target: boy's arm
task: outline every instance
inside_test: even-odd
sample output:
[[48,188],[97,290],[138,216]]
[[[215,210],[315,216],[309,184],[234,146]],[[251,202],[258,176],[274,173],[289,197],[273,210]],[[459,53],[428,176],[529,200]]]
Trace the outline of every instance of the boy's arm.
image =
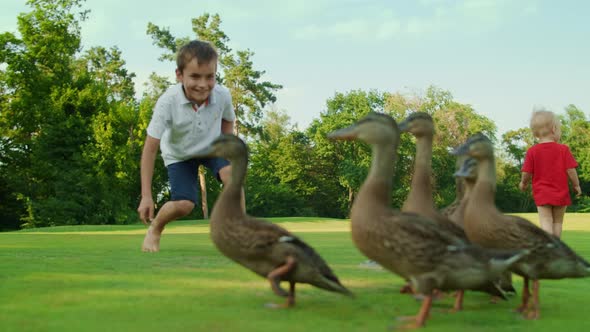
[[137,210],[141,220],[146,224],[154,218],[154,211],[155,207],[152,195],[152,180],[154,171],[155,161],[159,146],[160,140],[147,135],[142,154],[140,167],[141,179],[141,196],[142,196],[140,204]]
[[569,168],[571,169],[567,169],[567,173],[570,181],[571,181],[573,188],[576,194],[576,196],[580,196],[582,194],[581,189],[579,182],[578,175],[577,177],[577,172],[575,168]]
[[221,130],[222,134],[233,134],[234,132],[234,121],[229,121],[222,119],[221,124]]
[[519,188],[521,191],[525,191],[532,178],[532,174],[527,172],[522,172],[520,184],[519,182]]

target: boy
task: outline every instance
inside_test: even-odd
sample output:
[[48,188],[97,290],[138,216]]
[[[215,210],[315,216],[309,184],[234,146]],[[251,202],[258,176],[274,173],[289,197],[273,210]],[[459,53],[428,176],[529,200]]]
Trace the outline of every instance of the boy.
[[566,208],[571,202],[568,185],[568,177],[577,196],[581,195],[581,190],[576,170],[578,165],[570,151],[567,145],[558,143],[561,137],[560,124],[553,112],[542,110],[533,112],[530,124],[534,136],[538,139],[538,143],[533,146],[527,151],[524,164],[523,163],[521,181],[519,185],[520,190],[524,191],[532,178],[533,199],[538,209],[540,225],[547,233],[552,234],[559,238],[561,234],[563,221]]
[[[166,224],[178,218],[188,215],[196,205],[198,194],[198,166],[202,164],[209,168],[223,184],[228,181],[232,171],[229,162],[221,158],[195,159],[191,157],[207,146],[221,133],[233,134],[235,115],[229,90],[221,85],[216,85],[215,79],[218,56],[214,48],[207,42],[193,40],[178,50],[176,76],[179,83],[171,87],[158,99],[149,125],[141,160],[141,192],[142,198],[138,209],[139,217],[146,225],[151,222],[143,243],[142,250],[146,252],[159,252],[160,236]],[[163,159],[168,171],[171,195],[170,200],[164,204],[154,219],[154,203],[151,190],[155,159],[159,148],[161,148]]]

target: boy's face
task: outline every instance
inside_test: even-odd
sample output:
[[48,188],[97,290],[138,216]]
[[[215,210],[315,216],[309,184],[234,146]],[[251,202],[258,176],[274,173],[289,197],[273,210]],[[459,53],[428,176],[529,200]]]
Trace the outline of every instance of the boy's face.
[[205,100],[206,101],[215,85],[215,78],[217,62],[215,61],[211,61],[207,63],[198,63],[197,59],[193,58],[185,67],[181,73],[177,68],[176,73],[177,80],[183,84],[185,95],[190,101],[201,105]]

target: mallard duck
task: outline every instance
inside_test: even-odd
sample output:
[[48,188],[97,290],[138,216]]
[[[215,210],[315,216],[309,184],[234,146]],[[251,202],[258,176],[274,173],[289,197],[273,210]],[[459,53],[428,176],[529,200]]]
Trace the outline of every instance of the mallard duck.
[[473,158],[465,156],[458,156],[457,161],[461,163],[454,175],[455,175],[458,184],[462,189],[460,190],[461,194],[456,199],[458,202],[456,206],[450,212],[448,217],[454,222],[462,227],[464,222],[464,212],[472,190],[477,178],[477,161]]
[[492,285],[498,295],[504,295],[500,287],[494,287],[491,281],[526,254],[525,250],[499,254],[490,252],[468,244],[427,217],[392,209],[391,202],[392,181],[400,135],[400,132],[394,119],[387,115],[378,113],[371,113],[353,125],[330,133],[329,138],[343,140],[362,140],[372,146],[372,160],[370,170],[355,199],[350,211],[352,239],[357,248],[367,257],[375,261],[388,270],[411,282],[413,289],[426,296],[419,312],[409,327],[423,326],[428,316],[432,301],[432,293],[435,288],[442,291],[469,289],[479,290]]
[[[471,137],[462,145],[456,149],[454,153],[460,155],[467,155],[477,160],[477,178],[466,205],[464,216],[464,228],[470,240],[484,247],[502,249],[528,249],[532,253],[514,264],[511,270],[524,278],[522,297],[522,303],[516,310],[522,312],[525,318],[534,319],[540,318],[539,295],[539,279],[553,279],[586,277],[590,275],[590,264],[578,255],[558,238],[547,233],[526,219],[517,216],[505,215],[498,210],[494,202],[496,187],[496,171],[493,145],[487,137],[480,133]],[[532,302],[530,301],[529,280],[532,280]]]
[[433,195],[432,172],[432,150],[434,131],[434,122],[429,114],[422,112],[414,112],[407,117],[404,121],[399,124],[399,128],[401,132],[407,132],[416,137],[416,152],[410,190],[401,210],[405,212],[413,212],[431,218],[441,225],[443,228],[466,241],[468,241],[467,237],[462,228],[440,213],[435,207]]
[[[464,215],[466,206],[469,199],[477,178],[477,161],[473,158],[465,156],[459,156],[457,159],[463,162],[460,168],[454,174],[456,178],[461,180],[462,191],[463,193],[459,204],[450,217],[455,219],[457,224],[463,225],[464,221]],[[499,283],[500,287],[507,293],[513,295],[517,293],[512,283],[512,273],[509,271],[505,271],[501,276]],[[495,301],[495,297],[491,300]]]
[[457,175],[463,166],[464,163],[467,158],[466,156],[458,156],[456,159],[456,163],[455,184],[456,188],[455,193],[455,198],[452,203],[445,207],[440,210],[440,213],[448,218],[453,222],[463,228],[463,213],[464,203],[466,202],[465,191],[465,183],[464,185],[465,178]]
[[[410,190],[401,210],[404,212],[412,212],[430,218],[435,221],[446,230],[452,233],[466,242],[470,242],[469,241],[464,231],[458,222],[454,222],[436,209],[433,196],[432,169],[432,161],[433,139],[435,131],[434,121],[428,113],[422,112],[414,112],[399,124],[400,131],[412,134],[416,140],[416,151],[414,165]],[[456,295],[456,300],[453,309],[457,311],[462,309],[462,304],[464,296],[464,290],[459,290]],[[514,290],[510,284],[508,290]]]
[[[219,251],[227,257],[257,274],[268,279],[275,294],[287,298],[286,303],[279,307],[292,307],[295,303],[295,283],[307,283],[322,289],[352,296],[351,292],[343,286],[337,277],[326,263],[314,249],[302,240],[285,229],[275,224],[247,215],[241,204],[242,189],[245,179],[248,160],[248,153],[246,144],[239,138],[233,135],[222,135],[213,142],[206,151],[195,157],[221,157],[229,160],[232,167],[231,179],[223,188],[214,205],[210,218],[210,234],[213,242]],[[289,282],[290,287],[288,292],[279,287],[281,281]]]

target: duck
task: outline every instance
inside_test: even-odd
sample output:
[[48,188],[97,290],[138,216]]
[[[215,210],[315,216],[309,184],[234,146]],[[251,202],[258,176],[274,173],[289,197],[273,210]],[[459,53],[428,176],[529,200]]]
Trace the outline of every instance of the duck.
[[461,227],[439,212],[434,203],[432,177],[432,158],[433,138],[435,129],[433,119],[428,113],[422,112],[413,112],[399,124],[399,128],[402,133],[411,133],[416,139],[416,152],[410,190],[407,197],[402,206],[401,210],[405,212],[413,212],[431,218],[448,231],[465,241],[469,241],[464,231]]
[[407,328],[424,327],[432,305],[433,290],[437,289],[443,291],[473,289],[478,290],[492,286],[498,295],[503,295],[502,289],[491,282],[501,273],[528,253],[524,249],[507,252],[490,252],[466,242],[427,217],[414,213],[397,210],[391,207],[392,182],[400,137],[400,131],[395,120],[387,114],[372,112],[348,127],[339,129],[328,134],[328,138],[338,140],[360,140],[370,145],[372,149],[372,158],[369,172],[359,190],[350,210],[351,235],[354,244],[361,253],[391,272],[409,281],[416,292],[425,296],[417,315],[412,316]]
[[[321,256],[311,246],[295,235],[283,228],[266,220],[248,215],[241,202],[247,169],[248,159],[248,148],[244,141],[237,136],[229,134],[223,134],[217,138],[201,153],[194,157],[200,158],[211,157],[219,157],[227,159],[232,167],[231,178],[223,188],[214,205],[210,217],[210,236],[215,246],[223,255],[269,281],[272,290],[277,296],[286,297],[286,302],[281,305],[268,304],[274,308],[287,308],[295,306],[295,283],[305,283],[329,291],[353,297],[353,293],[346,288]],[[289,291],[284,290],[280,285],[282,281],[289,282]]]
[[[453,201],[448,205],[440,210],[440,213],[462,228],[463,228],[463,215],[462,215],[466,201],[468,196],[465,196],[465,182],[467,177],[461,176],[459,175],[461,170],[464,166],[465,160],[470,159],[465,156],[458,156],[456,159],[456,172],[454,173],[455,179],[455,197]],[[476,172],[472,169],[473,173]],[[472,159],[474,162],[476,161]]]
[[[509,215],[500,212],[494,201],[496,190],[496,170],[493,144],[488,137],[480,132],[468,138],[466,142],[454,150],[454,155],[465,155],[475,159],[477,163],[477,176],[464,212],[464,228],[468,237],[472,242],[487,248],[515,250],[520,249],[530,250],[530,254],[517,262],[509,270],[523,277],[522,303],[515,309],[527,319],[538,319],[540,315],[539,292],[541,279],[581,278],[590,276],[590,264],[576,253],[565,243],[558,238],[546,232],[528,220],[519,216]],[[529,287],[529,282],[532,282],[532,295]]]
[[[450,232],[468,244],[469,240],[463,229],[459,220],[454,221],[440,212],[434,205],[432,175],[432,161],[433,139],[435,131],[434,121],[428,113],[424,112],[414,112],[409,115],[403,121],[399,123],[399,128],[402,133],[408,133],[414,136],[416,141],[416,152],[410,190],[407,197],[402,206],[401,211],[406,212],[412,212],[429,218],[438,223],[441,227]],[[463,309],[464,290],[458,290],[455,299],[455,303],[453,307],[453,311],[459,311]],[[513,286],[509,283],[501,282],[506,287],[504,291],[513,291]]]
[[[477,178],[477,160],[463,155],[464,156],[458,156],[457,161],[462,163],[459,168],[454,174],[454,175],[462,187],[461,191],[462,193],[461,198],[458,205],[449,217],[452,220],[463,227],[464,221],[464,215],[466,206],[469,199]],[[512,273],[509,271],[505,271],[499,280],[500,287],[509,295],[515,295],[517,292],[512,283]],[[492,297],[492,302],[496,302],[498,298]]]

